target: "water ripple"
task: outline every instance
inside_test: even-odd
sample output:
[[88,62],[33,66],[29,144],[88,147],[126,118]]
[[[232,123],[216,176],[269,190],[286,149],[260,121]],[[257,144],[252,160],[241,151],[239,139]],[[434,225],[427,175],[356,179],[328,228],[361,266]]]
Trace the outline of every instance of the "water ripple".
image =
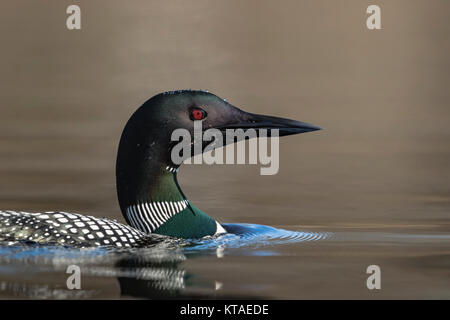
[[184,252],[195,251],[199,251],[220,248],[227,248],[231,249],[238,248],[247,248],[256,249],[262,247],[290,244],[294,243],[324,240],[331,238],[332,233],[326,232],[296,231],[285,230],[263,225],[251,224],[223,224],[223,226],[229,233],[214,237],[205,238],[197,240],[190,240],[185,245]]

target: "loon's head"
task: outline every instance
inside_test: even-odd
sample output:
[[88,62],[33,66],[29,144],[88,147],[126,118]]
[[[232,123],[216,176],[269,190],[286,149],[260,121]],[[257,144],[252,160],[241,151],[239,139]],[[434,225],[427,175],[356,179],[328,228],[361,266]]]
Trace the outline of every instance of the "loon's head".
[[174,144],[172,133],[177,129],[185,129],[194,135],[194,120],[202,120],[202,130],[214,128],[223,131],[227,129],[279,129],[279,136],[283,136],[319,130],[319,127],[303,122],[276,117],[249,113],[241,110],[215,95],[204,91],[182,90],[158,94],[147,101],[133,114],[127,123],[121,137],[117,158],[116,171],[116,182],[119,202],[123,215],[129,224],[146,232],[152,232],[185,238],[200,237],[213,234],[217,231],[217,223],[187,201],[176,180],[177,164],[172,162],[171,155]]

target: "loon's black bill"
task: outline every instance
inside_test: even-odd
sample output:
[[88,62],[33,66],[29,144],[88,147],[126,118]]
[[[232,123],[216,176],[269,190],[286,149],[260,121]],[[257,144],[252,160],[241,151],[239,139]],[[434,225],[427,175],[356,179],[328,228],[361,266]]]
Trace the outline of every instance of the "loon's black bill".
[[279,129],[279,136],[284,136],[315,131],[323,129],[313,124],[284,118],[255,114],[247,113],[245,119],[237,123],[222,126],[218,129],[251,129],[249,128],[258,129]]

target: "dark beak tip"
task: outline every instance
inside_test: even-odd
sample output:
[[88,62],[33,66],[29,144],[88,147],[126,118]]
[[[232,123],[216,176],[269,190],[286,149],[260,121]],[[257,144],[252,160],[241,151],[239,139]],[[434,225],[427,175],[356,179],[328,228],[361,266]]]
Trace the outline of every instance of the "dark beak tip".
[[301,123],[298,127],[299,129],[303,129],[303,132],[311,132],[316,131],[323,130],[323,128],[309,123]]

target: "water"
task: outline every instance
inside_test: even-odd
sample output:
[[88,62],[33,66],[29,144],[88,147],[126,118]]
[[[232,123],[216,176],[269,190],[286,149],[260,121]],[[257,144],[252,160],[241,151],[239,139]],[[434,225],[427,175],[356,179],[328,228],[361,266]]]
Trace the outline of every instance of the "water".
[[[291,280],[292,284],[282,282],[284,289],[296,289],[296,296],[285,296],[285,298],[309,297],[304,290],[313,284],[315,290],[323,286],[329,278],[325,278],[319,283],[320,279],[310,278],[312,272],[301,274],[302,269],[316,267],[312,274],[331,268],[329,263],[344,253],[349,268],[355,268],[355,259],[360,260],[356,264],[363,268],[361,262],[372,256],[384,268],[384,264],[391,259],[397,262],[387,267],[387,278],[401,266],[402,257],[392,257],[394,253],[412,246],[418,251],[440,248],[447,249],[450,244],[450,234],[402,234],[398,233],[292,231],[254,224],[224,225],[239,232],[194,240],[183,240],[157,236],[153,245],[144,248],[122,249],[103,247],[78,249],[69,247],[36,245],[0,246],[0,273],[2,277],[0,284],[1,298],[61,299],[132,298],[274,298],[269,292],[274,286],[274,277],[279,286],[281,279],[289,280],[293,271],[292,261],[303,266]],[[66,271],[69,265],[78,265],[82,273],[82,290],[66,290]],[[442,256],[434,256],[428,251],[428,261],[421,264],[432,266],[438,262],[437,269],[448,273],[449,260]],[[234,281],[227,281],[221,271],[231,266],[243,270],[239,274],[230,273]],[[353,277],[363,282],[364,269],[360,269]],[[320,263],[323,258],[319,252],[328,251],[326,267]],[[343,267],[336,264],[334,282],[342,276],[338,271]],[[252,266],[250,278],[244,277],[248,263]],[[351,255],[341,247],[356,249]],[[297,247],[297,251],[285,250],[288,245]],[[271,275],[267,275],[267,268],[283,268],[273,270]],[[413,255],[410,260],[416,263],[422,261]],[[194,271],[199,267],[205,269],[205,265],[209,272]],[[422,287],[422,293],[427,293],[427,287]],[[257,284],[251,282],[259,275]],[[363,283],[355,291],[362,291]],[[335,290],[332,284],[329,289]]]
[[[182,166],[178,180],[189,200],[221,223],[248,224],[244,234],[189,242],[163,241],[157,247],[128,251],[34,247],[0,248],[0,298],[23,298],[250,297],[299,299],[330,298],[450,298],[450,198],[449,55],[448,1],[393,1],[382,4],[382,31],[368,31],[365,26],[366,4],[359,1],[284,1],[282,6],[273,1],[202,1],[137,1],[133,7],[122,1],[78,1],[83,13],[82,30],[76,33],[65,29],[65,3],[40,3],[24,0],[0,3],[2,49],[0,53],[0,209],[34,212],[59,210],[122,220],[115,195],[114,169],[117,146],[125,122],[138,106],[157,92],[186,88],[207,89],[248,112],[271,114],[313,123],[325,130],[280,139],[280,172],[274,176],[260,176],[258,166]],[[65,289],[67,264],[79,264],[83,273],[81,292]],[[382,273],[382,290],[367,290],[367,265],[379,265]]]
[[[188,272],[182,266],[187,259],[195,259],[201,257],[216,258],[220,259],[230,255],[259,256],[273,256],[278,254],[273,250],[273,246],[299,242],[315,241],[329,238],[331,234],[315,232],[298,232],[251,224],[225,224],[225,227],[233,229],[235,233],[193,240],[183,240],[160,236],[155,236],[155,243],[144,248],[122,249],[107,247],[86,248],[80,249],[68,247],[41,245],[25,243],[12,245],[2,244],[0,251],[1,274],[26,278],[32,275],[46,283],[43,285],[4,281],[0,282],[1,293],[17,297],[65,299],[70,298],[93,298],[111,293],[100,290],[67,291],[61,284],[48,285],[55,280],[51,277],[56,273],[64,274],[70,264],[79,266],[84,279],[117,279],[120,285],[119,295],[123,297],[143,297],[155,299],[166,297],[215,297],[223,284],[217,281],[211,282]],[[232,249],[241,249],[232,253]]]

